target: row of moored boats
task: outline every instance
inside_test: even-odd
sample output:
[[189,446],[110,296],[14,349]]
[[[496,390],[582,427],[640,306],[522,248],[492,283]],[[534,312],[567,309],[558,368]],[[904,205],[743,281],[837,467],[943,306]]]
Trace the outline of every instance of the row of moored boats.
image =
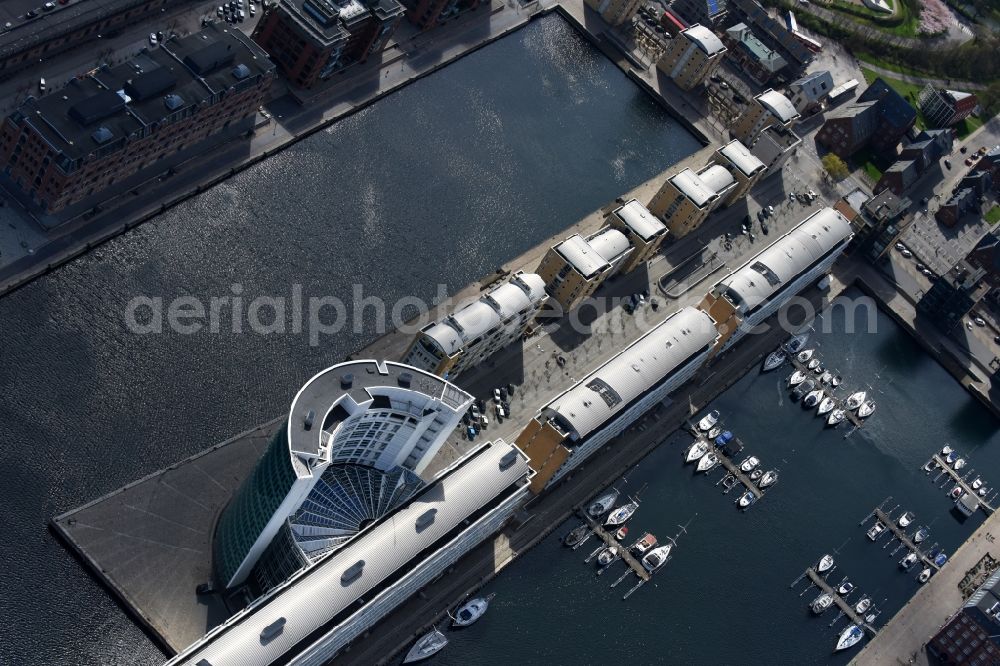
[[[685,463],[696,463],[696,471],[706,473],[715,468],[721,461],[721,449],[729,444],[735,436],[728,430],[722,431],[718,424],[720,416],[719,410],[714,410],[697,422],[697,428],[701,435],[684,453]],[[758,457],[751,455],[744,458],[737,467],[762,491],[777,482],[779,473],[775,470],[765,471],[760,465],[761,461]],[[756,500],[757,495],[749,489],[736,501],[741,509],[746,509]],[[738,481],[732,473],[724,479],[724,483],[728,482],[727,490]]]
[[[419,662],[429,658],[442,650],[449,643],[446,635],[435,626],[431,631],[423,635],[412,647],[403,660],[403,664]],[[469,600],[458,607],[454,614],[449,613],[454,628],[468,627],[480,619],[487,612],[490,601],[495,597],[494,593],[484,597],[477,597]]]
[[[835,652],[851,648],[862,640],[864,633],[863,628],[858,624],[852,624],[841,633],[835,647]],[[859,601],[851,605],[854,612],[868,623],[874,622],[877,613],[870,596],[863,596]],[[823,592],[810,603],[810,610],[817,615],[821,615],[835,604],[834,595],[828,592]],[[822,576],[832,571],[835,562],[832,555],[824,554],[815,566],[815,571]],[[853,583],[846,579],[833,589],[846,603],[846,599],[856,588]]]

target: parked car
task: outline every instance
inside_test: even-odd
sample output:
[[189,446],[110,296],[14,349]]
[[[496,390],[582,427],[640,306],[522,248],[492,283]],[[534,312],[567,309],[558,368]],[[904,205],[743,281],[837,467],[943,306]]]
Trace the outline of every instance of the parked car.
[[499,402],[501,400],[500,389],[498,388],[494,388],[493,391],[493,398],[495,402]]
[[946,159],[945,158],[944,163],[946,169],[951,169],[952,167],[950,160]]
[[237,15],[238,21],[243,22],[245,19],[245,14],[243,9],[239,9],[237,13]]
[[[757,216],[758,221],[763,222],[765,215],[765,213],[763,209],[762,209],[758,211]],[[748,223],[744,222],[744,226]]]
[[810,200],[814,200],[817,196],[817,194],[811,189],[809,189],[807,193],[810,199]]
[[774,213],[774,209],[773,205],[768,205],[767,208],[767,216],[769,217],[773,215]]
[[513,384],[512,383],[508,383],[506,389],[507,387],[508,396],[513,397],[515,393],[515,388]]
[[789,202],[794,202],[795,200],[795,194],[794,192],[790,192],[788,196],[789,200]]
[[249,12],[251,17],[254,17],[256,13],[256,9],[254,4],[250,4],[249,8]]
[[964,162],[966,166],[970,166],[971,167],[974,162],[974,158],[972,157],[968,157]]
[[46,81],[44,77],[39,79],[39,81],[38,88],[40,93],[45,93],[46,91]]
[[896,242],[895,245],[895,249],[899,251],[902,251],[907,249],[905,245],[901,242]]
[[472,426],[468,426],[466,430],[467,437],[470,441],[474,439],[477,433],[476,429]]
[[650,300],[650,304],[651,308],[655,311],[657,311],[659,307],[659,302],[654,298]]
[[900,253],[903,257],[908,259],[913,257],[912,252],[911,253],[908,249],[904,249],[900,251]]
[[967,146],[964,146],[964,145],[960,148],[960,152],[963,154],[966,154],[967,152]]
[[987,325],[986,324],[985,320],[981,317],[978,316],[973,319],[973,321],[977,326],[981,327],[985,327]]
[[488,429],[489,421],[488,417],[484,414],[482,414],[480,418],[481,425],[483,430]]
[[158,42],[157,35],[154,33],[150,33],[149,36],[149,44],[152,46],[156,46]]
[[930,278],[934,277],[934,272],[929,269],[924,268],[921,272],[925,276]]
[[722,81],[719,83],[719,87],[724,90],[725,90],[729,89],[729,85],[726,81]]
[[54,2],[48,1],[50,2],[45,2],[42,7],[44,11],[50,11],[55,9],[56,5]]

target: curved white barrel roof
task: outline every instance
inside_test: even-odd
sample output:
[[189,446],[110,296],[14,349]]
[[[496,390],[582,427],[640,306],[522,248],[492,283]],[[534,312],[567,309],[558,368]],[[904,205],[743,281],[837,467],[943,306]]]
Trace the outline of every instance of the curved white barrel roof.
[[665,233],[666,226],[642,204],[638,200],[632,199],[613,212],[631,231],[647,242],[651,240],[659,234]]
[[554,247],[560,255],[582,275],[588,278],[608,268],[608,262],[585,240],[577,233]]
[[424,332],[425,335],[434,340],[446,355],[450,357],[462,349],[464,343],[459,333],[453,326],[446,322],[440,322]]
[[607,262],[612,262],[630,250],[631,246],[626,236],[618,230],[609,228],[591,237],[588,241],[592,248],[598,252]]
[[703,171],[699,176],[705,184],[717,194],[718,194],[735,183],[735,179],[728,169],[721,165],[712,165]]
[[749,177],[767,167],[759,158],[751,153],[741,141],[735,139],[718,150],[724,156],[745,175]]
[[699,175],[689,168],[686,168],[670,179],[674,186],[696,205],[700,208],[710,201],[716,196],[716,192],[699,177]]
[[495,309],[483,301],[479,300],[464,307],[453,314],[448,320],[457,326],[462,337],[467,342],[475,339],[500,324],[500,315]]
[[718,283],[716,292],[730,292],[738,297],[739,303],[735,303],[743,314],[748,312],[767,300],[777,291],[793,280],[816,261],[840,243],[850,238],[852,233],[849,221],[841,214],[832,208],[827,207],[816,212],[755,256],[735,272]]
[[691,307],[686,307],[672,315],[659,325],[549,403],[542,411],[542,417],[557,416],[575,432],[578,438],[584,437],[605,423],[639,396],[715,341],[718,335],[714,322],[710,316],[701,310]]
[[712,55],[725,50],[725,47],[719,37],[709,29],[699,24],[696,24],[681,32],[693,42],[698,45],[700,49],[708,55]]
[[798,112],[788,98],[776,91],[770,89],[757,96],[758,101],[780,119],[782,123],[786,123],[798,116]]

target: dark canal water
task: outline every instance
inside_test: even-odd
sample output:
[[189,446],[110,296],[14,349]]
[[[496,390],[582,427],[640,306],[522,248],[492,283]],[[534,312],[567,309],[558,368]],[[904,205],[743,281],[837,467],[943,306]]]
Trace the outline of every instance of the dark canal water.
[[[693,519],[667,567],[624,602],[621,597],[631,582],[608,588],[625,568],[620,562],[598,579],[583,560],[598,545],[592,540],[573,553],[558,542],[576,522],[568,522],[485,589],[497,594],[486,617],[468,629],[448,633],[451,644],[432,663],[440,665],[573,664],[845,664],[859,648],[834,657],[831,653],[846,619],[829,628],[836,610],[814,618],[806,606],[819,594],[815,587],[800,597],[806,583],[789,590],[790,583],[823,554],[838,549],[832,583],[847,576],[885,612],[875,622],[884,623],[917,590],[916,571],[902,573],[885,537],[873,545],[858,522],[887,497],[917,514],[917,523],[931,527],[930,539],[950,554],[982,520],[981,514],[959,524],[944,493],[918,468],[947,442],[960,451],[990,484],[1000,484],[1000,438],[995,420],[885,315],[877,312],[875,333],[844,333],[847,316],[842,309],[829,316],[829,332],[813,335],[824,362],[842,371],[846,387],[870,385],[876,388],[877,411],[865,428],[844,439],[847,428],[825,429],[819,419],[789,400],[784,386],[789,370],[762,375],[754,369],[711,405],[767,468],[780,468],[779,482],[765,498],[745,514],[735,508],[736,491],[724,496],[714,484],[723,474],[720,467],[706,478],[680,460],[691,438],[678,435],[652,453],[627,476],[627,487],[635,490],[648,483],[631,532],[650,531],[660,537],[676,535],[679,525]],[[857,332],[866,330],[867,316],[851,313]]]
[[125,306],[134,296],[227,296],[238,283],[247,302],[258,295],[287,296],[298,283],[306,296],[350,295],[353,282],[390,302],[404,294],[430,298],[439,282],[456,291],[697,149],[699,144],[558,17],[545,18],[321,133],[0,301],[0,525],[0,614],[3,618],[0,664],[155,664],[164,660],[159,651],[47,531],[46,520],[283,412],[303,380],[376,337],[373,328],[324,338],[312,347],[305,333],[267,336],[233,333],[231,320],[223,320],[220,333],[135,335],[124,327]]

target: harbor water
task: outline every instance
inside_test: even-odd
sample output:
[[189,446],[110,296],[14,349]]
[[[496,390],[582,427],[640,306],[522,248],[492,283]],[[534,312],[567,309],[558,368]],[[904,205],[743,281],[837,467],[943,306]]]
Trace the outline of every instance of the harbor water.
[[[867,333],[867,314],[836,310],[821,320],[811,341],[824,363],[844,374],[844,389],[873,387],[878,409],[862,429],[844,438],[850,427],[830,428],[787,396],[789,366],[765,375],[754,368],[710,406],[746,446],[740,457],[756,454],[765,469],[780,469],[779,482],[745,514],[736,509],[737,489],[724,496],[716,483],[724,474],[720,466],[705,476],[681,461],[692,437],[677,433],[635,467],[617,487],[630,493],[643,489],[640,508],[630,523],[629,543],[649,530],[663,542],[690,521],[670,562],[624,602],[621,597],[637,580],[634,575],[613,589],[609,587],[626,569],[620,561],[598,578],[595,563],[582,562],[599,545],[596,536],[573,552],[559,544],[562,537],[580,521],[570,520],[483,589],[497,594],[486,617],[470,628],[446,633],[451,644],[431,662],[440,666],[564,663],[569,664],[845,664],[861,647],[833,656],[833,647],[848,621],[843,617],[831,628],[837,608],[815,617],[807,606],[820,592],[803,580],[793,589],[788,586],[825,553],[833,553],[837,566],[827,581],[838,584],[846,575],[858,588],[848,598],[853,604],[869,594],[883,612],[874,623],[881,626],[917,590],[919,566],[906,573],[897,566],[905,551],[891,555],[888,534],[872,544],[859,522],[891,494],[888,505],[916,512],[915,525],[930,526],[926,547],[935,544],[950,554],[983,519],[982,512],[960,523],[945,492],[954,484],[936,487],[920,467],[947,442],[969,461],[963,472],[980,472],[988,484],[1000,488],[1000,438],[995,420],[885,314],[876,311],[874,333]],[[844,333],[847,319],[856,323],[853,334]]]
[[374,310],[361,328],[324,337],[310,346],[307,332],[259,335],[224,318],[217,332],[134,334],[125,327],[125,310],[135,296],[207,300],[240,294],[246,303],[259,296],[286,297],[300,284],[304,297],[337,296],[349,302],[355,283],[390,304],[404,295],[430,299],[440,282],[453,293],[698,149],[700,144],[559,17],[542,19],[385,99],[0,300],[0,494],[4,537],[0,542],[0,614],[4,619],[0,665],[138,665],[162,663],[162,653],[46,529],[46,520],[283,413],[305,379],[375,339]]

